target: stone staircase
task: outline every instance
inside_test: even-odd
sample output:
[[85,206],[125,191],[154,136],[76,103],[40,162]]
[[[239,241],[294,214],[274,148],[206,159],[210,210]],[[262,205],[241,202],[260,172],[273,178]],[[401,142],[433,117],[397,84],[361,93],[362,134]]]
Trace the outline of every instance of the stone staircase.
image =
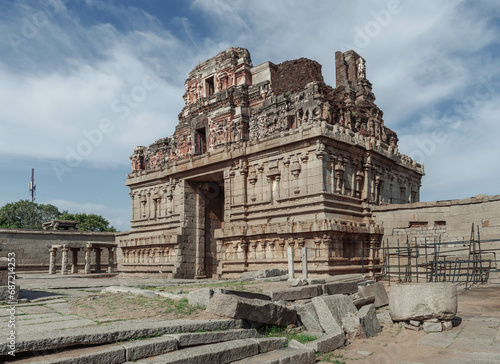
[[[259,338],[256,329],[242,329],[243,324],[241,320],[214,320],[210,321],[185,322],[183,326],[169,321],[163,324],[157,323],[112,325],[107,327],[97,327],[80,332],[76,329],[69,330],[65,336],[51,337],[47,332],[45,336],[26,338],[17,348],[16,357],[0,357],[1,363],[66,364],[93,364],[151,363],[190,364],[228,363],[308,364],[316,361],[315,350],[308,348],[287,347],[287,339],[281,337]],[[154,337],[145,338],[137,336],[138,332],[153,334]]]

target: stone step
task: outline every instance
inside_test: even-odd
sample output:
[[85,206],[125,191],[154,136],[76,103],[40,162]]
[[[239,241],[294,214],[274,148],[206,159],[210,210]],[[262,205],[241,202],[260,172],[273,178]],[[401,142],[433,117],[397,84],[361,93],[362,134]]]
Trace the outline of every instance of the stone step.
[[[139,338],[152,337],[160,335],[202,331],[212,331],[232,329],[240,329],[244,326],[242,320],[225,320],[221,319],[208,321],[204,320],[173,320],[158,322],[143,320],[137,320],[130,322],[121,322],[100,326],[94,326],[77,329],[54,330],[43,332],[24,334],[16,343],[16,353],[28,352],[32,352],[62,348],[78,345],[95,345],[112,343]],[[0,352],[8,352],[7,336],[0,338]]]
[[[147,339],[123,342],[112,345],[90,346],[92,347],[71,349],[43,356],[40,360],[36,361],[33,354],[26,363],[41,364],[76,364],[99,363],[120,364],[126,361],[134,361],[175,351],[179,348],[238,340],[250,338],[254,338],[258,335],[256,330],[234,329],[235,330],[189,333],[173,334]],[[263,342],[260,346],[273,349],[278,348],[276,344]],[[20,364],[24,361],[15,361]],[[261,344],[257,341],[257,345]]]
[[288,347],[281,349],[259,354],[254,356],[233,362],[233,364],[312,364],[316,363],[316,356],[314,351],[308,350],[304,350]]
[[221,364],[230,363],[259,354],[259,345],[257,339],[242,339],[219,343],[211,344],[183,349],[173,352],[136,361],[128,361],[127,364],[138,363],[151,363],[174,364],[198,364],[219,363]]

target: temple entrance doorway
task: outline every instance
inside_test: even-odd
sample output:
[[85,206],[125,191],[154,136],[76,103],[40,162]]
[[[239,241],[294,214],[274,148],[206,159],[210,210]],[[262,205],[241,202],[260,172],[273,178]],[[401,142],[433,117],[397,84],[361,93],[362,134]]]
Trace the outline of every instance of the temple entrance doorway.
[[221,228],[224,220],[224,183],[222,173],[219,173],[207,176],[202,176],[203,180],[190,181],[193,185],[196,195],[196,257],[195,278],[210,278],[215,277],[217,270],[217,247],[215,235],[215,230]]

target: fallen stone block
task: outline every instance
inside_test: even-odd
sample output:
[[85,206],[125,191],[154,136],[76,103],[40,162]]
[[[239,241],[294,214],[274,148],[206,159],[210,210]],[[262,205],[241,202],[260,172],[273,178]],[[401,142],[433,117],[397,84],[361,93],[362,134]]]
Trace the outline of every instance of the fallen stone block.
[[324,353],[332,351],[344,346],[346,338],[343,332],[335,335],[326,335],[316,340],[304,344],[308,347],[313,349],[317,353]]
[[254,338],[257,336],[257,331],[253,329],[245,330],[247,329],[235,329],[231,330],[219,331],[201,332],[187,333],[171,334],[167,336],[176,340],[179,347],[183,348],[184,347],[211,344],[215,343],[228,341],[241,339]]
[[327,334],[332,335],[336,335],[344,332],[343,330],[338,322],[336,318],[330,309],[329,305],[325,302],[324,297],[315,297],[312,301],[320,324],[322,328]]
[[[342,323],[342,318],[350,316],[354,316],[358,311],[350,298],[345,295],[339,294],[337,295],[327,296],[323,296],[315,298],[311,301],[314,303],[319,301],[323,301],[327,306],[330,311],[334,317],[339,327]],[[318,314],[318,311],[315,303],[316,310]]]
[[315,308],[312,302],[308,303],[294,306],[297,312],[297,314],[304,327],[309,331],[322,332],[323,330],[319,322],[318,316]]
[[382,312],[377,312],[377,318],[379,321],[379,323],[392,324],[393,324],[392,318],[391,317],[389,311],[386,311]]
[[354,304],[357,309],[361,308],[361,307],[369,304],[373,304],[375,301],[375,297],[373,296],[369,296],[367,297],[363,297],[355,299],[353,301]]
[[207,307],[207,311],[220,316],[243,319],[260,323],[284,326],[290,324],[296,324],[296,310],[279,305],[269,301],[254,299],[249,299],[232,295],[221,294],[215,293],[213,297],[209,302]]
[[351,294],[357,292],[358,290],[358,285],[356,281],[352,281],[354,282],[339,282],[325,283],[323,286],[323,293],[327,295],[347,294]]
[[424,322],[423,324],[423,328],[425,332],[429,333],[436,332],[441,332],[443,331],[442,324],[439,322],[435,323],[431,322]]
[[363,306],[359,311],[357,315],[359,317],[361,325],[365,334],[367,338],[371,337],[382,331],[381,327],[376,315],[376,310],[374,304],[371,305]]
[[308,283],[307,279],[303,278],[289,278],[287,282],[287,286],[292,287],[304,286],[308,285]]
[[270,296],[273,301],[285,300],[286,301],[292,301],[311,298],[323,295],[323,290],[321,285],[311,285],[310,286],[296,287],[282,290],[270,291],[263,292]]
[[450,283],[422,283],[418,284],[398,284],[392,285],[389,300],[390,314],[393,321],[398,321],[421,320],[433,318],[437,318],[443,320],[451,320],[456,315],[458,306],[456,286]]
[[363,281],[359,283],[358,284],[358,288],[361,287],[368,286],[373,284],[376,282],[373,280],[367,280]]
[[421,321],[411,320],[409,322],[410,325],[418,327],[421,323],[419,322]]
[[344,317],[342,320],[342,324],[343,328],[346,333],[347,338],[351,339],[362,338],[366,338],[363,328],[361,324],[360,319],[358,316],[353,316],[351,317]]
[[384,286],[382,282],[378,282],[373,284],[365,286],[359,286],[358,291],[361,297],[367,297],[374,296],[375,298],[374,304],[376,308],[380,308],[389,304],[389,296],[388,296]]
[[271,296],[264,294],[245,291],[241,291],[229,290],[218,288],[214,290],[214,294],[215,293],[229,294],[245,298],[253,299],[270,300],[271,300]]
[[207,306],[210,300],[213,296],[214,292],[212,289],[208,288],[204,288],[198,290],[192,291],[188,293],[188,301],[189,305],[190,305],[202,308],[202,309],[206,309]]
[[121,347],[125,349],[125,355],[127,361],[133,361],[153,356],[159,355],[177,350],[178,346],[178,340],[172,337],[165,336],[161,337],[135,341],[121,343]]
[[286,274],[286,271],[280,270],[282,269],[273,268],[271,269],[266,269],[262,270],[245,272],[241,274],[240,278],[243,279],[249,279],[264,278],[277,277]]

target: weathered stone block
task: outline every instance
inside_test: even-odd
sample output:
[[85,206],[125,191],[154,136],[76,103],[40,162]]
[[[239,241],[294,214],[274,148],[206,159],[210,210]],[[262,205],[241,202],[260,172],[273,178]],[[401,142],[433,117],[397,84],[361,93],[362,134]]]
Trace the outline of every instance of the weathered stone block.
[[318,316],[316,312],[315,308],[312,302],[304,304],[295,306],[296,311],[299,318],[306,330],[311,331],[318,332],[322,332],[323,330],[319,322]]
[[262,270],[245,272],[241,274],[240,279],[244,279],[266,278],[280,276],[287,273],[285,273],[280,269],[274,268],[272,269],[266,269]]
[[342,317],[354,316],[358,311],[349,297],[345,295],[339,294],[340,295],[326,296],[318,297],[313,299],[313,303],[320,300],[324,302],[334,317],[338,325],[342,324]]
[[241,291],[229,290],[218,288],[214,289],[214,293],[218,293],[227,294],[233,295],[245,298],[253,299],[270,300],[272,298],[268,295],[257,293],[245,291]]
[[456,314],[458,306],[456,286],[450,283],[422,283],[420,284],[400,284],[392,285],[389,300],[390,313],[392,320],[397,321],[420,320],[435,318],[446,320],[451,320]]
[[306,343],[306,346],[313,349],[316,353],[324,353],[332,351],[341,347],[345,345],[346,336],[342,333],[332,335],[326,335],[311,342]]
[[376,310],[374,304],[371,305],[363,306],[359,311],[357,315],[359,317],[361,325],[365,334],[367,338],[371,337],[382,331],[381,327],[376,315]]
[[443,331],[442,325],[441,322],[434,323],[432,322],[424,322],[423,324],[423,328],[425,332],[429,333],[434,332],[439,332]]
[[199,290],[189,292],[188,295],[188,303],[193,306],[196,306],[201,308],[206,309],[210,299],[213,297],[214,292],[212,289],[208,288],[204,288]]
[[364,338],[366,337],[363,329],[361,325],[360,318],[357,316],[352,316],[350,317],[346,317],[342,318],[342,325],[347,337],[350,339],[360,338]]
[[325,302],[324,297],[317,297],[312,300],[313,304],[318,317],[319,322],[323,330],[328,334],[332,335],[336,335],[343,332],[341,327],[336,318],[330,309],[329,305]]
[[373,284],[365,286],[359,286],[358,292],[361,297],[365,297],[374,296],[375,298],[374,304],[376,308],[385,306],[389,304],[389,297],[386,291],[384,286],[382,282],[378,282]]
[[351,294],[357,292],[358,288],[358,286],[357,282],[334,282],[330,283],[327,283],[323,285],[323,290],[324,294],[330,295],[343,294]]
[[375,301],[375,297],[373,296],[369,296],[367,297],[363,297],[355,299],[353,301],[354,304],[357,309],[361,308],[361,307],[369,304],[373,304]]
[[269,301],[255,299],[251,299],[230,295],[215,293],[207,307],[207,311],[221,316],[244,319],[265,324],[281,325],[296,324],[296,310],[279,305]]
[[321,285],[312,285],[308,286],[289,288],[284,290],[270,291],[263,292],[270,296],[273,301],[285,300],[286,301],[292,301],[311,298],[323,295],[323,290]]

